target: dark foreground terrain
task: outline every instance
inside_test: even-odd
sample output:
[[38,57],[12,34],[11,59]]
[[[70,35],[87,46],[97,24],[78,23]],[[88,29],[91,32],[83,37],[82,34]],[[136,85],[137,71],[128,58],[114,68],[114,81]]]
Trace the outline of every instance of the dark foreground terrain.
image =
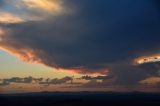
[[42,93],[34,93],[16,94],[8,94],[0,95],[0,106],[37,106],[35,105],[42,106],[160,106],[160,94],[156,93],[141,93],[137,92],[129,93],[122,93],[104,92],[86,92],[68,93],[64,93],[53,92],[55,93],[48,92],[44,92]]

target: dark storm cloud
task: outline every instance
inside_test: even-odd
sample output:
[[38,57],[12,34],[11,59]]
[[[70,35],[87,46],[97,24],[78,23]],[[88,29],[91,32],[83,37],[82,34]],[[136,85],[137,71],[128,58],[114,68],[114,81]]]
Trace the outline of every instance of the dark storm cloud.
[[4,2],[3,0],[0,0],[0,6],[2,6]]
[[[70,7],[70,9],[74,11],[71,13],[53,17],[49,17],[46,21],[36,22],[28,22],[17,24],[7,25],[3,26],[9,33],[8,35],[3,37],[3,39],[0,43],[0,46],[16,54],[22,55],[23,58],[28,61],[37,61],[48,66],[56,68],[69,69],[78,69],[85,73],[107,71],[105,70],[109,68],[117,77],[116,84],[136,84],[140,80],[147,77],[149,73],[143,67],[136,66],[131,63],[136,57],[150,54],[151,53],[159,53],[160,37],[160,15],[159,10],[155,7],[155,3],[151,0],[103,0],[99,1],[95,0],[74,0],[66,1],[64,0],[66,6]],[[121,61],[127,61],[124,65]],[[33,55],[30,56],[29,51]],[[54,84],[57,81],[53,81]],[[28,52],[24,51],[26,49]],[[110,64],[115,64],[111,66]]]
[[159,10],[160,8],[160,1],[158,0],[153,0],[153,1],[157,7]]
[[[106,87],[113,85],[111,86],[119,86],[134,87],[138,86],[140,83],[142,81],[151,77],[159,77],[160,75],[160,62],[152,63],[148,63],[139,65],[135,65],[125,62],[118,62],[120,63],[115,63],[111,65],[110,66],[111,72],[106,76],[96,76],[96,77],[85,75],[87,76],[82,76],[80,79],[88,80],[89,82],[83,84],[82,86],[85,87]],[[101,80],[101,82],[97,81],[100,80]]]
[[[149,63],[147,64],[149,65],[135,65],[125,62],[117,62],[119,63],[109,64],[110,72],[105,78],[105,76],[101,78],[101,77],[86,76],[82,76],[81,79],[84,79],[90,81],[88,82],[83,84],[82,86],[85,87],[104,87],[113,86],[134,87],[138,86],[140,81],[149,77],[156,75],[158,73],[158,69],[160,68],[155,67],[155,64]],[[101,80],[100,82],[97,80]]]
[[150,77],[157,76],[159,76],[160,70],[159,71],[160,67],[160,62],[153,63],[149,63],[138,65],[128,64],[130,63],[124,62],[120,62],[122,63],[117,63],[113,65],[111,65],[112,73],[115,77],[112,83],[114,84],[112,85],[117,85],[130,86],[134,86],[138,85],[140,81]]

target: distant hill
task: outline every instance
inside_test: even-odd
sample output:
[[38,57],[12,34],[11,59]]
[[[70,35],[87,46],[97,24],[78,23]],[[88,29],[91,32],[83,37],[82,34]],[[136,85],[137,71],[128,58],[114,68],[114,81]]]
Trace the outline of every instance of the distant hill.
[[91,106],[116,106],[114,105],[121,106],[144,106],[149,106],[147,105],[154,106],[160,106],[160,94],[158,93],[151,93],[133,92],[128,93],[112,92],[89,92],[83,91],[85,92],[47,92],[33,93],[15,94],[1,94],[0,97],[0,106],[36,106],[34,105],[43,106]]

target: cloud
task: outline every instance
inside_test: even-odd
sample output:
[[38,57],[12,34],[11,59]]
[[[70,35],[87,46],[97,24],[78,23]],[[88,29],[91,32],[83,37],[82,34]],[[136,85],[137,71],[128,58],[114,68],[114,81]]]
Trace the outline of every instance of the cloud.
[[19,77],[15,77],[3,79],[2,80],[3,83],[9,83],[7,84],[15,83],[19,83],[30,84],[34,82],[37,83],[41,82],[43,79],[44,78],[34,78],[30,76],[28,77],[23,78]]
[[6,86],[11,84],[9,83],[4,81],[0,83],[0,86]]
[[58,12],[62,10],[62,7],[59,5],[57,4],[60,3],[61,0],[37,0],[39,1],[35,0],[22,0],[22,3],[27,6],[28,9],[34,9],[41,10],[47,12],[53,12],[51,13],[55,12],[53,11]]
[[14,23],[26,21],[38,21],[43,20],[48,17],[50,16],[52,17],[56,15],[60,15],[60,14],[64,13],[64,7],[62,7],[63,3],[62,0],[2,0],[1,2],[0,13],[2,17],[0,18],[0,22],[3,23]]
[[113,76],[94,76],[96,77],[87,75],[86,76],[82,76],[82,77],[78,79],[91,80],[105,80],[113,78]]
[[[139,83],[137,82],[144,79],[149,76],[157,74],[157,70],[156,65],[135,65],[134,63],[136,58],[144,56],[155,54],[159,54],[160,37],[159,34],[160,34],[159,27],[160,27],[159,10],[155,7],[155,3],[151,0],[132,0],[128,1],[124,0],[119,1],[113,0],[112,1],[104,0],[99,1],[95,0],[72,0],[68,1],[62,0],[64,7],[68,7],[69,9],[75,11],[68,14],[63,14],[54,16],[54,17],[50,15],[42,21],[30,21],[5,25],[1,25],[6,35],[4,36],[0,35],[1,39],[0,44],[0,48],[14,55],[27,62],[34,63],[42,64],[50,67],[59,69],[73,71],[83,73],[106,73],[109,71],[118,79],[114,81],[114,84],[133,85]],[[32,7],[33,12],[37,11],[40,8],[46,11],[50,10],[45,10],[43,5],[38,4],[38,2],[34,3],[34,1],[26,4],[31,6],[30,8],[25,9],[24,13],[28,14],[28,10]],[[33,17],[32,15],[28,15],[29,17]],[[53,80],[53,84],[57,81]]]
[[159,76],[159,74],[160,62],[150,62],[152,63],[138,64],[140,65],[134,64],[134,65],[129,63],[123,62],[119,63],[118,63],[111,66],[111,71],[115,77],[115,79],[113,83],[115,85],[131,86],[135,86],[135,87],[139,85],[139,81],[141,81],[148,78],[148,77]]
[[113,84],[113,79],[111,79],[99,81],[95,79],[94,79],[92,80],[91,80],[88,82],[82,84],[81,87],[85,87],[89,88],[96,87],[94,88],[105,87],[109,87],[113,86],[111,87],[115,86]]
[[160,77],[150,77],[148,78],[147,78],[139,82],[139,83],[147,85],[160,85]]
[[65,84],[69,82],[71,85],[73,81],[73,78],[71,77],[66,76],[66,77],[59,79],[58,78],[52,79],[47,79],[46,81],[38,83],[41,84],[45,84],[49,85],[54,84]]
[[15,83],[32,83],[33,79],[32,77],[21,78],[19,77],[12,77],[14,78],[7,79],[3,79],[4,82]]
[[80,80],[85,80],[85,83],[83,83],[82,82],[81,87],[92,87],[90,88],[94,87],[98,87],[96,88],[102,87],[106,87],[113,86],[114,80],[115,82],[115,77],[112,75],[103,76],[105,75],[101,76],[101,75],[96,76],[92,76],[86,75],[84,76],[83,76],[77,79]]
[[0,12],[0,17],[1,15],[0,19],[0,23],[6,23],[4,24],[13,23],[19,23],[24,21],[24,20],[16,16],[15,16],[12,14],[5,12]]
[[63,84],[61,85],[66,84],[70,84],[74,85],[81,84],[81,82],[77,82],[75,81],[74,83],[74,78],[72,77],[66,76],[62,78],[52,78],[54,79],[46,78],[48,79],[44,78],[36,78],[29,76],[30,77],[25,77],[23,78],[19,77],[15,77],[0,79],[0,86],[4,86],[9,85],[14,83],[15,84],[33,84],[48,85],[52,85]]
[[160,60],[160,55],[158,54],[155,55],[147,56],[140,57],[136,59],[135,58],[135,63],[140,64],[150,63],[155,62],[159,62]]

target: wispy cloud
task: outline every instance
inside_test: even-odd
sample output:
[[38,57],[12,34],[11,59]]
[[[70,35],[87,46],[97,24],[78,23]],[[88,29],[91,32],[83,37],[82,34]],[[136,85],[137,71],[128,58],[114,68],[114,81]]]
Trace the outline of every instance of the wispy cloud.
[[64,13],[64,9],[62,0],[2,0],[0,11],[0,15],[1,15],[0,19],[0,23],[17,23],[29,21],[38,21],[43,20],[48,17],[51,16],[57,16],[55,15]]
[[28,6],[26,8],[33,10],[31,9],[35,10],[34,9],[47,12],[51,13],[55,13],[53,12],[57,13],[61,12],[63,7],[61,6],[62,0],[37,0],[39,1],[35,0],[22,0],[22,3],[26,6]]
[[0,19],[0,23],[6,23],[4,24],[13,23],[20,23],[25,21],[19,17],[14,15],[10,13],[4,12],[0,12],[0,17],[1,15]]
[[147,85],[159,85],[160,87],[160,77],[151,77],[147,78],[139,82],[139,83]]
[[140,58],[135,59],[135,62],[138,64],[142,64],[156,62],[160,62],[160,54],[151,54],[153,55],[138,57]]

